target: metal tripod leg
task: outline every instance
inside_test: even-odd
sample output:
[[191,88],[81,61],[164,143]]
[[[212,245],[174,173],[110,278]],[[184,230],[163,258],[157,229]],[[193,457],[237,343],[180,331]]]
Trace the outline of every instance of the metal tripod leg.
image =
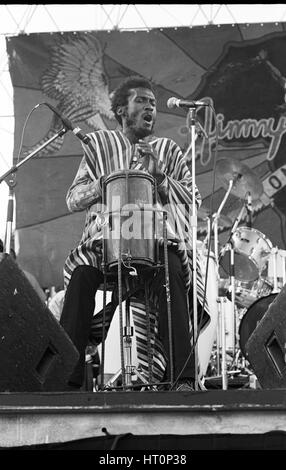
[[[123,301],[122,288],[122,284],[123,278],[121,261],[118,264],[118,283],[119,305],[119,314],[120,336],[121,369],[110,380],[106,385],[107,388],[114,385],[121,375],[122,381],[122,386],[123,390],[130,389],[134,385],[133,382],[139,377],[141,381],[147,385],[147,381],[132,364],[132,344],[133,328],[130,323],[130,297],[126,298],[125,313],[125,325],[123,328],[123,320],[122,305]],[[122,239],[120,235],[119,242],[119,260],[122,260]],[[119,226],[121,226],[121,211],[119,217]]]
[[126,299],[125,312],[125,326],[121,325],[120,332],[120,336],[122,336],[123,352],[124,358],[123,356],[122,366],[108,382],[106,383],[105,388],[113,388],[117,387],[118,380],[122,377],[122,385],[123,389],[131,389],[139,379],[143,385],[149,385],[147,380],[145,378],[140,372],[136,366],[132,365],[132,346],[133,328],[130,321],[130,298]]
[[[123,328],[122,299],[122,266],[120,261],[118,264],[118,287],[119,309],[120,337],[121,369],[106,383],[105,388],[113,387],[120,377],[122,378],[122,388],[127,389],[139,385],[133,383],[139,379],[145,387],[156,387],[157,384],[153,383],[153,376],[152,372],[153,362],[153,354],[151,353],[150,338],[149,292],[147,290],[148,282],[145,280],[145,303],[146,309],[147,331],[148,357],[149,381],[140,373],[139,368],[132,365],[132,344],[133,328],[130,324],[130,297],[127,298],[125,312],[126,312],[125,321],[125,325]],[[153,212],[159,212],[163,213],[163,233],[164,249],[165,285],[167,301],[167,311],[169,331],[170,365],[171,384],[173,384],[173,354],[171,336],[172,331],[171,322],[171,308],[170,299],[169,276],[168,264],[167,241],[167,230],[166,225],[167,215],[166,211],[152,209]],[[122,261],[122,241],[120,236],[119,241],[119,248],[118,259]],[[119,216],[119,227],[121,222],[121,210]],[[125,262],[125,268],[132,269]]]

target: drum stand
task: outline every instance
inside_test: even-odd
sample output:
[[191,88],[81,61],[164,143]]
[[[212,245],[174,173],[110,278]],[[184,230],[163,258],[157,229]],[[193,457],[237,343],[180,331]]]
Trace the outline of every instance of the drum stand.
[[[151,386],[136,366],[132,365],[132,346],[133,328],[130,322],[130,298],[126,299],[125,314],[126,325],[123,328],[122,321],[122,309],[119,314],[120,316],[120,329],[124,332],[120,334],[120,338],[122,338],[121,350],[122,358],[125,351],[125,362],[123,359],[123,365],[115,374],[105,385],[105,389],[117,388],[117,383],[121,377],[122,387],[124,389],[129,389],[134,388],[135,382],[139,381],[146,386]],[[119,306],[121,305],[119,302]]]
[[[120,231],[118,259],[122,261],[118,263],[118,290],[119,298],[118,302],[119,312],[120,341],[121,367],[109,381],[105,385],[103,384],[104,376],[104,341],[105,335],[103,332],[102,349],[101,386],[102,390],[117,389],[130,390],[134,388],[138,389],[147,388],[156,389],[156,385],[163,385],[163,383],[157,384],[153,382],[152,369],[153,354],[150,345],[150,324],[149,293],[146,279],[144,282],[147,331],[148,365],[148,381],[138,368],[132,364],[132,346],[133,328],[130,322],[130,296],[136,292],[129,294],[125,301],[125,324],[123,327],[123,316],[122,305],[123,301],[122,288],[122,265],[130,271],[126,275],[137,276],[138,274],[135,267],[131,266],[132,258],[131,256],[123,261],[122,256],[122,237]],[[173,383],[173,356],[171,336],[172,332],[171,325],[171,314],[170,295],[167,246],[167,232],[166,225],[167,215],[166,211],[147,208],[154,213],[159,212],[163,213],[163,233],[164,255],[164,265],[157,264],[155,268],[161,267],[165,266],[165,282],[169,331],[170,372],[170,378],[171,386]],[[106,267],[104,263],[104,276],[105,280],[103,306],[103,329],[104,327],[106,302]],[[121,217],[124,209],[119,210],[119,225],[121,228]],[[121,377],[121,386],[116,385]]]

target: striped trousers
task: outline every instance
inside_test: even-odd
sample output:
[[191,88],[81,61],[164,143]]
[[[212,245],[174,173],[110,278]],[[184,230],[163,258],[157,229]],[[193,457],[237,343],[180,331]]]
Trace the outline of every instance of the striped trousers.
[[[194,378],[194,359],[191,346],[191,314],[180,259],[176,252],[169,249],[168,254],[170,293],[171,319],[168,318],[168,308],[165,287],[165,272],[162,268],[157,272],[148,277],[148,281],[130,283],[129,288],[123,288],[123,301],[128,294],[130,298],[130,303],[135,329],[138,361],[147,379],[150,375],[148,356],[151,352],[147,349],[152,347],[152,376],[155,381],[170,380],[170,346],[169,329],[171,329],[171,344],[174,378],[189,379]],[[74,270],[66,291],[64,304],[60,322],[80,353],[79,361],[70,379],[71,383],[81,385],[84,377],[84,367],[85,349],[89,341],[98,344],[102,343],[103,327],[102,329],[103,311],[94,314],[96,291],[104,279],[103,273],[93,266],[80,265]],[[109,327],[118,304],[118,297],[115,290],[111,302],[106,306],[105,319],[105,335],[107,335]],[[150,295],[150,337],[148,343],[147,332],[144,287],[147,282]]]

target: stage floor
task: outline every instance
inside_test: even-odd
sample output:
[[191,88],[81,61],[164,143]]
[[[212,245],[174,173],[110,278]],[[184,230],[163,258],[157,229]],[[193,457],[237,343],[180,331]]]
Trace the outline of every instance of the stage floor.
[[80,442],[92,439],[97,447],[104,449],[107,444],[124,439],[134,439],[144,444],[146,449],[158,448],[159,436],[161,444],[169,439],[175,439],[178,447],[184,441],[187,449],[191,447],[200,435],[200,442],[213,447],[209,437],[216,437],[216,442],[222,436],[243,436],[248,444],[253,440],[257,449],[258,441],[256,436],[264,436],[269,433],[280,434],[280,447],[286,448],[285,440],[281,438],[286,432],[286,390],[282,389],[261,390],[241,389],[232,390],[213,390],[189,392],[117,391],[82,392],[36,392],[0,393],[0,449],[24,448],[28,446],[46,446]]

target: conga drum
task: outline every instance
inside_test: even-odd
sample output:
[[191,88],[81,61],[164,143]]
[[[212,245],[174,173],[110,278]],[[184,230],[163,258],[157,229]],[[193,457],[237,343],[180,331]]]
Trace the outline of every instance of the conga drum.
[[155,180],[151,175],[142,171],[134,170],[122,170],[111,174],[105,180],[103,184],[103,201],[107,211],[107,222],[103,229],[103,246],[104,264],[108,271],[112,271],[118,266],[119,258],[123,268],[133,266],[140,269],[156,265],[156,224],[154,207],[155,203]]

